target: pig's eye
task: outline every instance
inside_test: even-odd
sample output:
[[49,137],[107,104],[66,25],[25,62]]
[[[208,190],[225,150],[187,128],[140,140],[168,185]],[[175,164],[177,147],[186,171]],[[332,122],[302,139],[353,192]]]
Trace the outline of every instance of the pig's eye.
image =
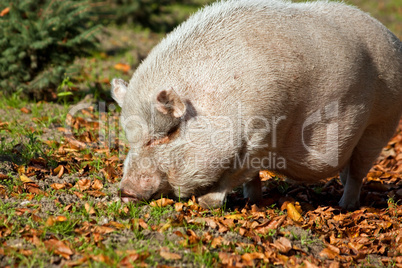
[[179,126],[175,126],[163,137],[155,139],[151,139],[146,145],[146,147],[151,147],[162,144],[166,144],[173,140],[179,136],[180,130]]

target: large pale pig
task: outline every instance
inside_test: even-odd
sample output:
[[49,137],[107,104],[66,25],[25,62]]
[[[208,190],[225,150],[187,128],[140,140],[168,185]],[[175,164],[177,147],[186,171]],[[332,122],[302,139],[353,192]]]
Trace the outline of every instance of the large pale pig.
[[310,182],[339,174],[345,190],[339,204],[346,209],[353,209],[359,206],[359,198],[362,181],[380,152],[394,132],[402,111],[402,42],[375,19],[355,8],[341,3],[327,2],[294,3],[278,0],[232,0],[216,3],[198,12],[177,28],[156,46],[135,72],[129,83],[116,79],[112,81],[112,96],[122,108],[121,121],[131,147],[124,164],[124,173],[120,188],[122,201],[137,201],[172,194],[183,197],[196,196],[203,207],[220,207],[231,189],[243,184],[245,197],[256,203],[261,197],[261,183],[258,176],[260,169],[273,170],[295,180]]

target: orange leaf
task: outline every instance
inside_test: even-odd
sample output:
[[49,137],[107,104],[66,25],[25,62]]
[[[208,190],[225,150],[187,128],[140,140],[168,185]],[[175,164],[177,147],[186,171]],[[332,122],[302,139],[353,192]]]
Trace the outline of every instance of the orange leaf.
[[241,256],[242,259],[248,262],[253,261],[255,259],[264,259],[265,257],[266,256],[262,253],[256,252],[252,252],[254,253],[246,253]]
[[173,204],[174,201],[172,199],[162,198],[151,202],[150,205],[152,207],[165,207],[169,205]]
[[50,185],[52,188],[57,190],[64,189],[66,186],[66,184],[62,183],[54,183]]
[[179,212],[183,211],[184,204],[182,203],[177,202],[176,204],[175,202],[175,209],[178,213]]
[[289,202],[286,207],[287,207],[287,213],[288,217],[297,222],[298,221],[302,220],[302,217],[293,204]]
[[45,226],[53,226],[55,222],[55,218],[53,216],[49,216],[49,217],[46,221]]
[[57,222],[62,222],[67,221],[67,217],[63,216],[57,216],[56,219]]
[[123,72],[126,73],[129,71],[130,71],[130,66],[128,64],[118,63],[114,66],[115,69]]
[[98,190],[99,190],[103,188],[103,183],[98,179],[94,179],[94,182],[93,180],[91,187],[93,188],[91,189]]
[[62,178],[61,177],[64,173],[64,166],[62,165],[60,165],[53,170],[53,175],[57,175],[58,178]]
[[116,231],[115,229],[110,227],[104,226],[95,226],[94,228],[94,232],[96,232],[102,234],[106,234]]
[[25,107],[24,107],[20,109],[20,111],[26,114],[30,114],[31,112],[31,110]]
[[76,187],[81,191],[82,191],[86,190],[90,188],[91,182],[89,179],[82,179],[78,181],[75,186]]
[[11,8],[7,7],[0,12],[0,17],[2,17],[9,13],[10,9]]

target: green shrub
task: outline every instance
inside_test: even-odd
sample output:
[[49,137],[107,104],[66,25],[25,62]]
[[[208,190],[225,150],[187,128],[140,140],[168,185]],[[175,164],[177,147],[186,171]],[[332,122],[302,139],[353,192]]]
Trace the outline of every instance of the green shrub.
[[112,22],[116,24],[136,24],[157,32],[167,32],[173,29],[177,25],[188,17],[190,13],[194,12],[204,4],[211,2],[213,0],[90,0],[99,8],[98,14],[102,17],[106,18],[107,23]]
[[0,22],[0,90],[10,93],[22,88],[26,94],[39,93],[46,89],[56,89],[67,73],[71,72],[71,64],[76,56],[86,55],[96,44],[95,33],[101,28],[90,21],[93,16],[88,1],[80,0],[1,0],[0,4]]

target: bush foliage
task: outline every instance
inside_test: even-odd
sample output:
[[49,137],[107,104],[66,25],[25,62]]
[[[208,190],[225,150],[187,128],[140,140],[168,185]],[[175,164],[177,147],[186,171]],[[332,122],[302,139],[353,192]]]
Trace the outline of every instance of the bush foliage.
[[0,90],[6,93],[21,92],[25,95],[42,98],[44,92],[53,91],[58,87],[65,77],[73,77],[78,70],[72,63],[76,57],[87,55],[96,48],[97,41],[95,36],[102,24],[136,24],[154,31],[164,32],[169,31],[199,7],[211,0],[72,0],[0,0]]
[[[101,6],[102,14],[108,14],[109,22],[112,22],[116,24],[129,24],[134,23],[157,32],[167,32],[171,30],[188,16],[189,13],[194,11],[203,4],[212,1],[204,0],[91,0],[95,2],[100,1],[107,4]],[[107,6],[107,10],[103,9]]]
[[69,68],[75,57],[86,54],[96,46],[95,35],[100,25],[94,25],[91,21],[92,15],[90,6],[87,1],[73,0],[1,0],[0,7],[0,88],[7,93],[22,89],[27,93],[39,92],[44,89],[56,88],[64,78],[65,73],[70,72]]

